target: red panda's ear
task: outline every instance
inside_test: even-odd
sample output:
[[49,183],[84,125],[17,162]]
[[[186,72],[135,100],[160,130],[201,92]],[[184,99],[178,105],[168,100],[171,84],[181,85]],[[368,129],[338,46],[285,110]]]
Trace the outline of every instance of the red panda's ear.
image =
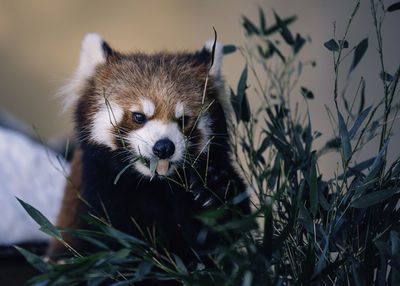
[[[205,44],[204,49],[207,50],[210,54],[214,56],[212,66],[210,70],[210,75],[214,76],[215,78],[219,78],[221,74],[222,63],[223,57],[223,45],[218,42],[213,41],[215,40],[208,40]],[[213,51],[214,44],[215,42],[215,47],[214,54],[212,53]]]
[[80,53],[79,62],[78,66],[73,77],[68,84],[63,87],[60,91],[61,94],[66,96],[64,100],[64,111],[73,105],[79,98],[81,89],[88,78],[94,74],[97,65],[106,63],[107,59],[110,55],[114,54],[114,52],[110,47],[103,39],[98,33],[92,33],[85,36],[82,42],[82,48]]
[[96,66],[99,64],[105,63],[107,58],[107,53],[112,50],[104,41],[100,35],[95,33],[90,33],[92,34],[87,34],[84,38],[82,42],[82,48],[80,53],[79,64],[76,73],[77,76],[81,76],[85,77],[93,75]]

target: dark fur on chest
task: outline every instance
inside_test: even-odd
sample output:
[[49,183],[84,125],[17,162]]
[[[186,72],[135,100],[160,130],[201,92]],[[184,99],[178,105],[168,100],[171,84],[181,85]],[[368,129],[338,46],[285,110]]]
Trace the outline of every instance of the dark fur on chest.
[[[206,154],[202,155],[193,167],[186,163],[185,173],[187,180],[186,188],[167,179],[154,178],[150,180],[142,176],[132,168],[123,173],[115,185],[114,181],[118,174],[128,163],[122,161],[120,153],[104,147],[82,144],[83,155],[82,159],[83,197],[92,206],[86,210],[104,218],[109,218],[113,227],[142,239],[141,235],[132,219],[136,221],[143,230],[156,228],[156,233],[159,239],[159,243],[170,251],[179,255],[186,260],[191,258],[191,247],[201,252],[212,250],[221,238],[201,223],[195,216],[211,208],[217,208],[225,203],[230,204],[235,196],[245,191],[245,186],[230,162],[226,131],[225,118],[218,118],[221,120],[214,120],[213,127],[216,135],[210,146],[208,160]],[[245,199],[236,206],[245,214],[249,212],[249,200]],[[207,173],[207,186],[198,175]],[[206,240],[199,240],[199,232],[207,233]],[[222,221],[232,219],[232,214],[227,214]],[[204,206],[204,202],[211,201],[210,205]],[[179,182],[178,176],[172,178]]]

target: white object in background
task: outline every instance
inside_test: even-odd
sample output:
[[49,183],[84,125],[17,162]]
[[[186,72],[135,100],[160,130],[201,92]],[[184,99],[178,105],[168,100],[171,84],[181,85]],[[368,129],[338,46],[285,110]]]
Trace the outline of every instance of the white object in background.
[[[11,245],[26,242],[37,242],[48,241],[50,237],[39,230],[39,226],[36,223],[26,212],[16,199],[16,197],[33,206],[41,212],[53,223],[55,222],[61,203],[65,181],[65,175],[68,174],[69,167],[63,158],[57,160],[56,154],[42,145],[33,141],[24,135],[14,131],[0,127],[0,245]],[[65,173],[59,171],[64,168]]]

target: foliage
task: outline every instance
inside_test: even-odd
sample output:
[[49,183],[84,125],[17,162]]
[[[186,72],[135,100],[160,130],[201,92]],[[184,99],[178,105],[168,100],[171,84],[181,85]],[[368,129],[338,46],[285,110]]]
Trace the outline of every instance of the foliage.
[[[227,245],[221,245],[207,257],[213,261],[211,266],[204,263],[205,257],[198,255],[197,263],[186,265],[175,255],[157,247],[151,239],[143,240],[120,232],[91,218],[87,218],[100,226],[101,231],[63,230],[83,238],[95,244],[104,251],[87,256],[77,255],[61,264],[53,264],[22,249],[21,253],[43,274],[32,279],[30,285],[75,285],[85,280],[88,285],[98,285],[107,280],[112,285],[130,285],[148,278],[163,280],[175,280],[188,285],[400,285],[400,212],[398,207],[400,195],[400,157],[387,159],[387,151],[398,109],[395,103],[399,93],[398,82],[400,74],[400,66],[393,75],[385,69],[383,58],[382,21],[386,12],[382,2],[371,1],[372,18],[375,24],[379,59],[382,84],[381,100],[374,106],[365,107],[365,79],[361,79],[350,105],[347,90],[342,91],[343,109],[338,98],[340,72],[346,64],[345,57],[353,55],[347,76],[359,66],[372,39],[362,39],[352,48],[347,39],[352,21],[361,4],[358,0],[348,22],[344,35],[327,40],[323,45],[332,53],[334,72],[334,93],[335,113],[327,108],[335,136],[320,150],[313,149],[313,141],[322,134],[313,130],[308,109],[308,101],[314,99],[314,93],[308,88],[298,84],[304,66],[314,66],[313,62],[300,62],[298,56],[307,41],[301,34],[293,35],[289,28],[297,17],[282,19],[274,12],[275,24],[267,28],[264,12],[260,9],[258,25],[243,16],[243,26],[249,41],[245,47],[225,46],[225,53],[240,51],[247,60],[236,90],[230,89],[231,102],[234,113],[231,136],[233,156],[253,194],[253,213],[240,220],[228,222],[222,225],[215,223],[229,206],[205,213],[198,218],[226,237],[233,229],[242,235]],[[319,172],[318,163],[327,151],[333,151],[340,155],[341,174],[338,170],[329,180]],[[59,234],[32,206],[22,204],[47,233],[60,240]],[[367,160],[359,162],[355,159],[373,138],[379,138],[379,151]],[[297,103],[292,105],[290,99],[300,94],[308,111],[301,115]],[[117,241],[121,246],[120,251],[110,251],[104,241]],[[248,97],[257,97],[263,101],[256,110],[249,105]],[[250,77],[257,85],[249,89],[248,81]],[[399,3],[390,6],[387,11],[396,11]],[[354,106],[357,99],[361,102],[356,112]]]

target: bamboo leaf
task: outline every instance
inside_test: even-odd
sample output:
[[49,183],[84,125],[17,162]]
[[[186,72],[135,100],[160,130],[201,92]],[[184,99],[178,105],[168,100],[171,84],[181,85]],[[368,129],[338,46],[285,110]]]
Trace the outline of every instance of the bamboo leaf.
[[364,121],[368,115],[370,111],[372,108],[372,106],[369,107],[363,111],[361,113],[357,119],[356,120],[353,126],[349,132],[349,140],[352,140],[357,132],[361,125]]
[[20,247],[16,246],[14,246],[25,258],[30,264],[41,272],[47,272],[51,270],[52,270],[53,267],[49,263],[45,262],[42,258],[35,254]]
[[400,10],[400,2],[397,2],[393,4],[388,7],[387,10],[388,12],[392,12],[398,10]]
[[345,122],[339,110],[338,112],[339,129],[339,133],[341,140],[341,144],[343,152],[344,160],[347,161],[351,158],[352,152],[349,135]]
[[375,192],[369,193],[357,199],[352,202],[352,207],[357,208],[365,208],[373,206],[382,202],[388,199],[394,195],[395,194],[400,192],[400,190],[398,189],[386,189],[384,190],[380,190]]
[[223,48],[223,54],[225,55],[233,53],[237,50],[237,47],[234,45],[224,45]]
[[159,159],[157,158],[152,158],[150,161],[150,170],[151,176],[154,176],[155,174],[156,169]]
[[17,199],[19,202],[31,217],[33,219],[39,224],[40,228],[41,231],[57,239],[58,240],[62,240],[62,237],[60,233],[56,228],[42,213],[32,206],[30,204],[26,203],[18,198]]
[[357,45],[355,50],[352,63],[350,68],[349,73],[351,73],[359,63],[360,62],[368,47],[368,38],[365,38]]
[[315,217],[317,212],[318,206],[318,193],[316,165],[315,159],[315,155],[313,155],[311,160],[310,173],[310,208],[313,215]]
[[330,40],[324,43],[324,46],[330,51],[337,51],[339,50],[339,46],[337,42],[333,39],[330,39]]

